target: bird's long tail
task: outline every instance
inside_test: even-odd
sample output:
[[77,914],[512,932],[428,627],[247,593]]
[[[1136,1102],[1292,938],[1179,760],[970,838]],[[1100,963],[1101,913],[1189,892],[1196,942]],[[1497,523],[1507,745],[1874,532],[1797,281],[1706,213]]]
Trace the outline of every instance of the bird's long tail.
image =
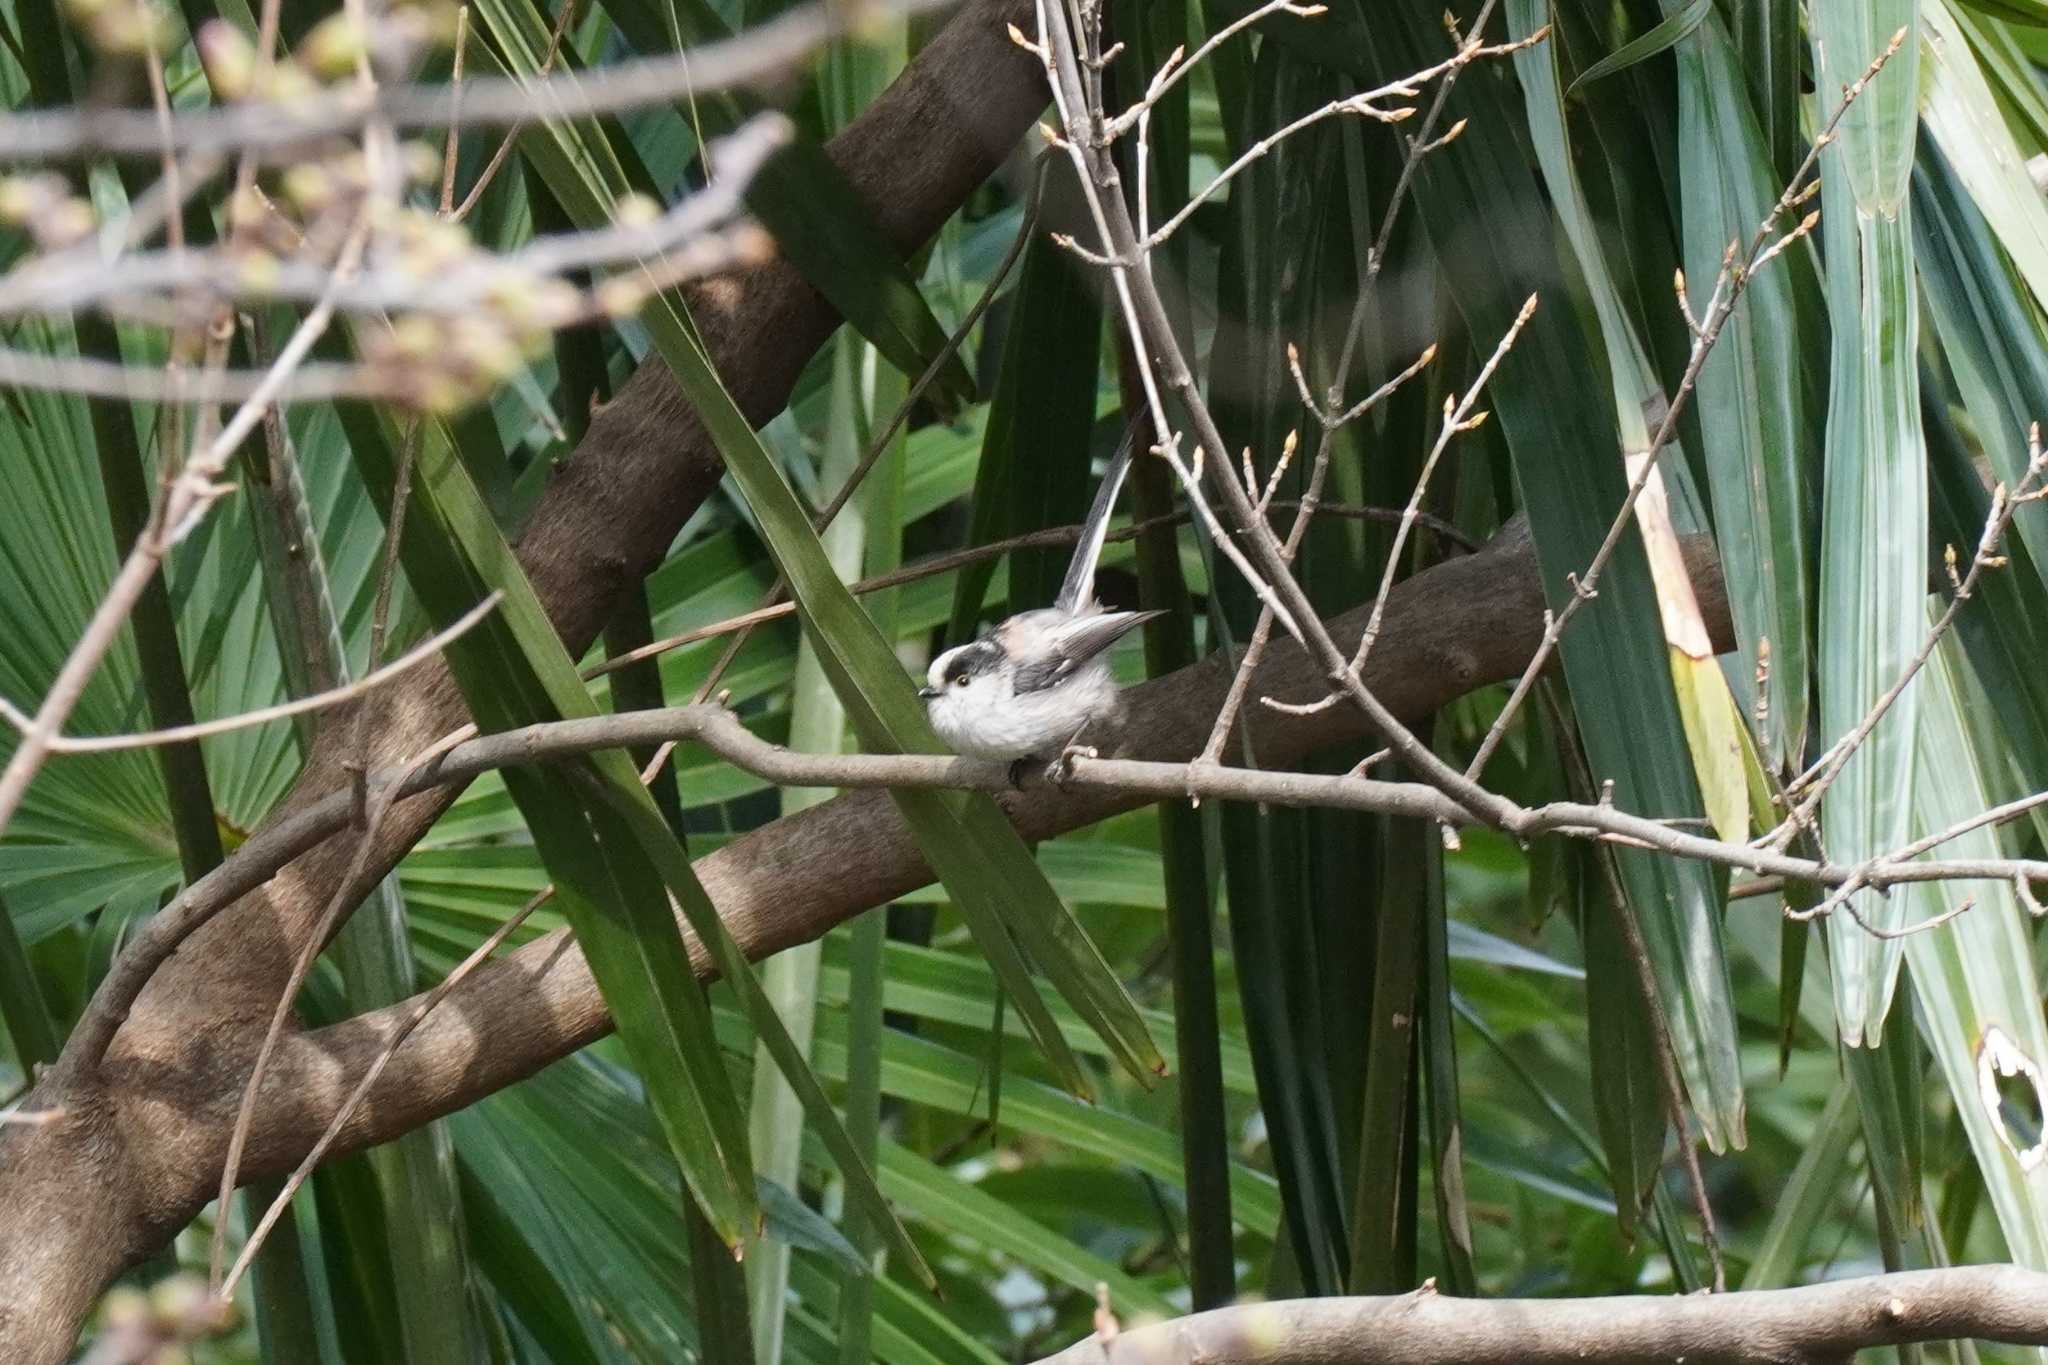
[[1092,504],[1055,602],[1057,607],[1070,613],[1081,613],[1093,604],[1095,573],[1110,521],[1133,456],[1137,433],[1142,422],[1141,418],[1132,421],[1126,428]]

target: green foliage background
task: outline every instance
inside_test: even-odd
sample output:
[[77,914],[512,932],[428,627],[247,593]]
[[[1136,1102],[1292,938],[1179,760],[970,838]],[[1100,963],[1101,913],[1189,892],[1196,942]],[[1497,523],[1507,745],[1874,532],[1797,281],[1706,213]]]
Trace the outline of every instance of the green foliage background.
[[[1612,925],[1615,888],[1642,924],[1691,1103],[1732,1279],[1761,1288],[1867,1268],[2009,1258],[2048,1269],[2048,1175],[2015,1159],[2039,1134],[2040,1105],[2020,1092],[2000,1116],[1974,1103],[1978,1044],[1993,1024],[2046,1061],[2035,927],[2002,885],[1914,888],[1881,910],[1900,924],[1976,896],[1952,927],[1881,950],[1844,919],[1813,932],[1698,866],[1468,833],[1458,852],[1390,817],[1237,808],[1135,813],[1041,845],[1035,862],[1102,954],[1052,952],[1065,914],[1046,897],[1015,928],[1047,980],[988,952],[1014,841],[969,801],[905,801],[948,881],[828,936],[816,961],[762,972],[829,1094],[847,1104],[847,1125],[943,1293],[929,1295],[900,1243],[870,1284],[858,1271],[886,1243],[814,1123],[779,1125],[746,997],[718,986],[704,1015],[649,947],[641,987],[604,981],[628,1029],[405,1144],[323,1168],[256,1277],[255,1324],[216,1359],[736,1360],[755,1337],[787,1360],[1014,1360],[1086,1333],[1099,1282],[1126,1320],[1227,1297],[1443,1287],[1498,1296],[1691,1290],[1708,1274],[1650,1061],[1641,995]],[[1748,238],[1852,77],[1902,24],[1908,38],[1823,161],[1823,229],[1756,279],[1663,462],[1676,525],[1718,537],[1740,649],[1676,693],[1645,561],[1625,552],[1487,778],[1532,804],[1611,779],[1629,809],[1697,818],[1705,798],[1792,774],[1858,717],[1927,630],[1925,545],[1974,546],[1993,479],[2022,477],[2028,423],[2048,414],[2048,208],[2026,168],[2048,139],[2048,5],[2016,0],[1630,0],[1510,0],[1485,36],[1553,29],[1548,44],[1467,70],[1444,112],[1464,133],[1424,164],[1371,292],[1359,288],[1404,156],[1398,130],[1336,120],[1279,145],[1194,218],[1157,264],[1227,436],[1267,467],[1306,419],[1283,356],[1296,343],[1313,382],[1359,396],[1438,343],[1429,377],[1335,438],[1334,499],[1399,506],[1439,419],[1532,289],[1545,307],[1486,395],[1498,419],[1456,445],[1427,505],[1478,539],[1524,512],[1555,601],[1607,528],[1648,403],[1671,395],[1690,343],[1669,283],[1681,266],[1697,312],[1728,240]],[[1088,271],[1042,237],[863,495],[822,542],[806,523],[991,276],[1023,220],[1028,174],[998,175],[908,268],[888,259],[816,155],[792,154],[755,195],[786,250],[852,318],[757,439],[729,410],[683,314],[659,302],[637,322],[574,333],[486,405],[428,435],[448,480],[405,564],[430,590],[400,593],[401,644],[456,609],[447,584],[510,587],[493,558],[604,393],[644,363],[675,366],[735,472],[645,584],[646,631],[667,636],[747,610],[782,569],[797,581],[804,619],[757,630],[722,681],[757,734],[806,747],[927,745],[899,669],[978,622],[1047,597],[1059,552],[921,580],[856,607],[831,581],[1078,517],[1123,419],[1114,333]],[[54,760],[0,850],[1,1090],[47,1056],[122,942],[183,880],[170,791],[147,753]],[[1830,852],[1851,857],[2048,785],[2048,689],[2035,644],[2048,526],[2030,507],[1986,589],[1823,811]],[[329,1021],[432,982],[573,860],[564,828],[688,896],[669,833],[495,776],[470,786],[312,981],[303,1013]],[[39,698],[115,567],[102,472],[110,437],[81,400],[0,393],[0,692]],[[1437,0],[1339,1],[1321,18],[1273,17],[1221,51],[1158,110],[1152,195],[1170,205],[1289,117],[1447,54]],[[693,183],[699,144],[748,112],[727,99],[527,132],[472,224],[488,246],[601,215],[629,185],[673,198]],[[167,576],[186,682],[202,717],[277,702],[290,691],[252,499],[234,497],[174,557]],[[361,671],[396,419],[307,405],[288,414],[341,649]],[[1172,546],[1110,548],[1108,591],[1179,608],[1149,645],[1153,665],[1245,638],[1256,604],[1188,531]],[[765,20],[780,5],[601,1],[568,30],[573,69],[675,47]],[[304,735],[278,725],[205,742],[215,821],[231,849],[296,775]],[[922,20],[828,52],[789,105],[813,145],[865,107],[929,34]],[[496,721],[632,703],[601,680],[583,698],[527,612],[457,667],[511,676]],[[671,812],[694,857],[805,802],[685,749]],[[1368,596],[1391,545],[1384,524],[1325,518],[1302,552],[1304,586],[1333,611]],[[1122,97],[1167,53],[1236,17],[1235,1],[1117,3]],[[725,1233],[760,1208],[787,1269],[754,1272],[750,1316],[732,1273],[692,1275],[683,1173]],[[67,60],[37,43],[49,6],[3,0],[0,99],[24,107]],[[480,0],[471,69],[534,70],[555,11]],[[142,662],[126,640],[93,682],[71,729],[95,734],[145,725]],[[1748,720],[1761,768],[1688,748],[1685,724],[1718,704]],[[1433,718],[1431,742],[1462,764],[1502,704],[1487,688]],[[64,356],[94,344],[91,323],[0,322],[5,345]],[[662,656],[660,694],[691,697],[725,647],[713,639]],[[2039,851],[2025,821],[1958,840],[1959,856]],[[169,63],[179,105],[208,99],[189,46]],[[634,890],[589,886],[583,926]],[[122,181],[96,167],[94,202],[118,213]],[[495,146],[480,134],[462,143],[465,185]],[[1174,1079],[1140,1085],[1148,1033]],[[1402,574],[1457,551],[1423,534]],[[153,463],[156,414],[125,414]],[[1055,165],[1047,222],[1073,209]],[[514,941],[566,922],[550,905]],[[124,330],[133,361],[161,343]]]

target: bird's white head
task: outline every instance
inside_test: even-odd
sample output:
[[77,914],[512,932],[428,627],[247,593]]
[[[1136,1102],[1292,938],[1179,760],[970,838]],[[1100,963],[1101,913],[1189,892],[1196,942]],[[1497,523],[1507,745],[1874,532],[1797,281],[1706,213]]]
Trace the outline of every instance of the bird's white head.
[[928,669],[926,683],[919,691],[935,731],[958,751],[977,756],[993,756],[991,749],[1007,749],[1003,711],[1010,694],[1010,681],[1004,665],[1008,657],[1002,646],[992,639],[982,639],[947,650],[935,658]]

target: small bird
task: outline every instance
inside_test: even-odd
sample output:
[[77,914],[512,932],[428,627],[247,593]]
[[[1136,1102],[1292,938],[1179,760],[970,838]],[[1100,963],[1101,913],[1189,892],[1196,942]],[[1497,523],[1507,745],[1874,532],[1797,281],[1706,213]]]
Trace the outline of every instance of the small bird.
[[1160,611],[1105,611],[1094,598],[1095,571],[1117,497],[1130,464],[1137,428],[1135,423],[1126,432],[1095,497],[1054,605],[1012,615],[976,640],[941,653],[929,666],[926,686],[919,690],[934,729],[963,756],[1009,762],[1014,785],[1030,762],[1063,761],[1088,726],[1113,718],[1120,707],[1106,652],[1118,640]]

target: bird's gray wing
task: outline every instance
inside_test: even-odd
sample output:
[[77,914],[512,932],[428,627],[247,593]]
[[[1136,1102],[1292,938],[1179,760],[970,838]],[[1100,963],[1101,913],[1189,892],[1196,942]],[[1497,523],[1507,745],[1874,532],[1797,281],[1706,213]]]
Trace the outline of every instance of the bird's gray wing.
[[1115,505],[1130,464],[1141,419],[1134,419],[1127,427],[1096,494],[1054,604],[1056,608],[1071,614],[1082,614],[1093,604],[1095,572]]
[[1051,648],[1042,657],[1016,669],[1012,685],[1013,693],[1024,694],[1044,690],[1062,681],[1135,628],[1163,613],[1157,610],[1097,613],[1059,624],[1050,630]]

